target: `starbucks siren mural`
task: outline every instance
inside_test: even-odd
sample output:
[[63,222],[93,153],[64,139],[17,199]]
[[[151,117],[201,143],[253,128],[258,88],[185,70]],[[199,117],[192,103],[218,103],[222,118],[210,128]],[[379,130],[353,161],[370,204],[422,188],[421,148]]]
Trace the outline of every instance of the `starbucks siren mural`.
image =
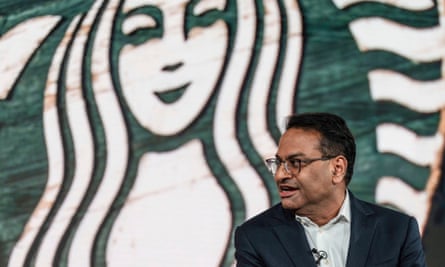
[[416,217],[419,222],[430,266],[441,266],[445,259],[437,247],[443,245],[445,222],[445,187],[443,178],[445,83],[444,65],[445,45],[444,1],[426,0],[375,1],[345,0],[174,0],[126,0],[64,1],[40,0],[30,4],[20,1],[0,4],[0,140],[0,180],[2,185],[0,203],[0,266],[232,266],[234,262],[232,234],[235,226],[278,201],[273,180],[263,163],[263,159],[275,153],[284,117],[295,112],[318,111],[334,112],[345,117],[357,138],[358,152],[356,172],[349,189],[364,199],[393,207]]

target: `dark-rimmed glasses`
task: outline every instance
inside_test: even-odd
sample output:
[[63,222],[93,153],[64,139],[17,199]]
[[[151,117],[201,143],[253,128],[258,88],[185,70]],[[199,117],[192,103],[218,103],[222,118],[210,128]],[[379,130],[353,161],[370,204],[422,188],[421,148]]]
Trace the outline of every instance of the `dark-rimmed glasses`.
[[275,176],[275,175],[279,168],[282,163],[283,165],[285,170],[288,174],[295,175],[300,173],[302,167],[306,166],[316,161],[322,161],[329,160],[337,156],[323,156],[323,157],[311,159],[290,158],[285,160],[276,157],[274,158],[270,158],[265,160],[266,165],[271,173]]

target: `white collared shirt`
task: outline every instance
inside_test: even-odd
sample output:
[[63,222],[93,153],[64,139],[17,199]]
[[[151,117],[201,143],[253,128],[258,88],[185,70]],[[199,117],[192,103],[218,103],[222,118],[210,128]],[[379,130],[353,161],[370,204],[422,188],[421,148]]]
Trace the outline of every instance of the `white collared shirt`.
[[[346,190],[346,196],[341,208],[337,216],[321,227],[316,224],[306,217],[301,217],[296,215],[296,220],[300,222],[304,227],[306,236],[309,243],[310,248],[320,251],[326,252],[327,258],[321,260],[318,266],[333,267],[342,267],[346,266],[350,237],[351,215],[349,194]],[[314,254],[316,260],[318,256]]]

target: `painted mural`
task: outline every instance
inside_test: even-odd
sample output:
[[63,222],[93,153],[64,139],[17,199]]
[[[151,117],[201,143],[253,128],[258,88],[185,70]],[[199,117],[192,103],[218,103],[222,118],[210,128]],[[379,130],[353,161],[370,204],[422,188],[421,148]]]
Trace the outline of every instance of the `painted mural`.
[[429,266],[444,266],[445,215],[444,148],[445,126],[445,2],[441,0],[188,0],[66,0],[0,1],[0,266],[234,266],[233,231],[237,225],[279,201],[273,181],[262,160],[275,154],[285,115],[310,111],[334,112],[345,118],[357,140],[358,154],[350,189],[361,198],[397,209],[416,217],[422,234]]

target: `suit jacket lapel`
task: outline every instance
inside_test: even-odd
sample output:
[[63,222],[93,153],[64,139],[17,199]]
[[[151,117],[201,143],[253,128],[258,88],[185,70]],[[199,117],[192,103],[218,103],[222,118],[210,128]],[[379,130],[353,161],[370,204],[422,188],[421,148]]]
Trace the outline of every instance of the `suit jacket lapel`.
[[351,231],[350,242],[346,266],[348,267],[365,266],[373,236],[375,231],[376,221],[373,215],[372,217],[373,212],[362,205],[360,201],[357,199],[350,193],[351,205]]
[[285,214],[284,223],[278,225],[274,227],[274,231],[281,243],[284,249],[292,260],[294,266],[316,267],[312,252],[308,244],[304,230],[300,223],[298,223],[293,215],[285,211],[284,212]]

